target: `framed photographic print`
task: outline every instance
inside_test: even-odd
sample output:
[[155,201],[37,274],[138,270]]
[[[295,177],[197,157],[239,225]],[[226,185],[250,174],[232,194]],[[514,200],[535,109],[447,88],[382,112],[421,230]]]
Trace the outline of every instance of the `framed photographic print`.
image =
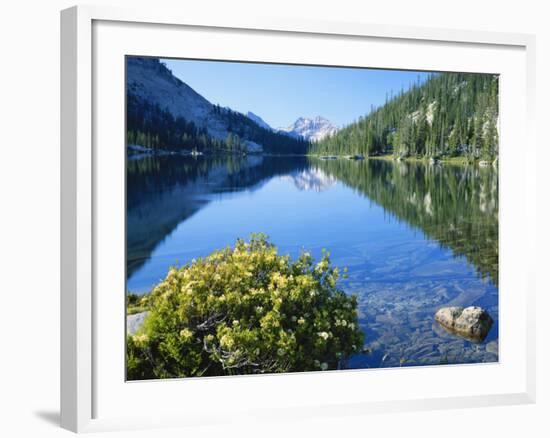
[[263,20],[230,23],[169,13],[75,6],[62,12],[62,426],[75,431],[195,424],[253,416],[357,413],[533,402],[534,398],[533,275],[527,254],[534,241],[534,175],[526,161],[535,148],[532,135],[534,41],[532,36],[364,25]]

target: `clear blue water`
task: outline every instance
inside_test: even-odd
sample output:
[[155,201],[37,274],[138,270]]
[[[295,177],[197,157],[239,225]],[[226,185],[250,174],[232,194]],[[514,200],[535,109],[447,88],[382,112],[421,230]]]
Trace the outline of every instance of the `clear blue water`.
[[[150,157],[128,161],[127,290],[133,293],[146,293],[165,276],[170,266],[188,263],[256,232],[266,233],[281,252],[297,256],[303,247],[319,258],[323,249],[329,250],[333,265],[349,268],[349,277],[338,284],[344,291],[358,295],[360,323],[365,333],[365,353],[352,358],[349,366],[356,368],[498,361],[498,178],[496,170],[470,167],[437,166],[379,161],[324,161],[302,157]],[[448,333],[434,322],[433,315],[443,305],[480,305],[487,309],[495,321],[487,338],[482,343],[473,343]]]

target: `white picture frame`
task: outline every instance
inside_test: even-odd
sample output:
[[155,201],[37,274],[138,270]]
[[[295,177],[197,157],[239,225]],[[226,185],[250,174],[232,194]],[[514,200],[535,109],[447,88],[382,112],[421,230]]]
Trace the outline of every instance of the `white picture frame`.
[[[505,144],[522,140],[527,156],[533,155],[536,147],[533,135],[535,38],[531,35],[345,23],[246,17],[226,23],[223,17],[190,16],[183,11],[117,9],[108,7],[78,6],[61,12],[61,426],[75,432],[141,428],[209,423],[215,413],[216,421],[281,416],[290,418],[382,412],[530,403],[535,401],[535,348],[534,269],[522,249],[533,248],[536,234],[535,217],[527,212],[535,207],[536,177],[525,158],[508,156]],[[501,316],[503,347],[501,361],[495,365],[445,367],[445,371],[431,367],[327,373],[312,373],[275,376],[199,379],[136,383],[121,381],[120,357],[109,358],[112,351],[123,352],[123,294],[113,300],[104,292],[109,284],[117,285],[119,277],[103,269],[125,251],[119,246],[122,218],[118,218],[121,187],[125,175],[120,165],[125,149],[99,147],[107,142],[124,143],[120,98],[125,76],[120,76],[121,54],[136,54],[184,57],[177,45],[168,43],[175,38],[194,38],[193,31],[199,36],[190,55],[213,59],[224,54],[223,58],[351,65],[345,47],[355,45],[371,46],[375,67],[448,70],[490,72],[503,75],[501,135],[504,148],[500,160],[501,184],[501,250],[504,266],[514,267],[500,273],[503,287]],[[215,402],[204,408],[170,403],[184,384],[186,393],[207,396],[220,389],[238,394],[233,408],[224,411]],[[123,401],[138,397],[167,401],[147,407],[147,415],[131,409],[119,409]],[[249,43],[241,51],[220,45],[221,35]],[[338,394],[338,388],[362,387],[372,388],[371,394]],[[308,59],[301,59],[299,51],[292,52],[288,46],[301,41],[310,50]],[[512,160],[519,170],[513,175],[520,183],[513,187],[508,184]],[[334,43],[331,53],[316,53],[315,44]],[[290,404],[283,392],[296,387],[307,394],[296,394]],[[269,44],[269,54],[253,55],[260,51],[258,41]],[[272,393],[273,400],[258,400],[259,391]],[[104,95],[113,96],[115,104],[106,107]],[[426,56],[413,62],[415,49]],[[110,206],[113,213],[110,219],[101,212]],[[385,382],[389,375],[395,384],[391,391]],[[505,327],[514,315],[514,332]],[[118,223],[110,229],[109,219]],[[477,390],[464,382],[477,384]],[[362,59],[356,65],[367,66]]]

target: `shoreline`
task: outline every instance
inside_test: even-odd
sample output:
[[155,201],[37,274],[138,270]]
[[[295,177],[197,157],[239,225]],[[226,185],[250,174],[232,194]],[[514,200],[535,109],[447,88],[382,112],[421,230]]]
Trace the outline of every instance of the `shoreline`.
[[308,154],[307,157],[314,157],[326,161],[346,159],[350,161],[378,160],[396,162],[413,162],[431,165],[438,164],[447,164],[467,166],[468,165],[477,165],[481,167],[487,166],[497,166],[498,158],[491,160],[483,160],[477,159],[473,161],[469,160],[467,157],[461,156],[441,158],[434,159],[433,157],[410,157],[396,158],[392,155],[388,154],[384,155],[368,156],[348,155],[312,154]]
[[469,165],[477,165],[481,167],[497,166],[498,158],[491,160],[483,160],[479,159],[471,160],[464,156],[447,157],[443,158],[423,157],[410,157],[397,158],[391,154],[370,156],[356,155],[313,154],[282,154],[249,152],[247,153],[218,150],[210,151],[206,151],[194,154],[188,151],[179,151],[161,150],[159,151],[147,150],[148,151],[129,153],[128,156],[134,158],[169,156],[179,156],[195,158],[220,155],[253,156],[280,157],[311,157],[326,161],[346,159],[350,161],[377,160],[397,162],[410,162],[421,163],[430,165],[439,164],[446,164],[466,166]]

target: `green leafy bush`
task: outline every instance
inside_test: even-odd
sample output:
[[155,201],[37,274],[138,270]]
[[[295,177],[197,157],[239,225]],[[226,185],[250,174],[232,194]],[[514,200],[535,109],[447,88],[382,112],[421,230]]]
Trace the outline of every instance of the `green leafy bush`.
[[335,369],[344,364],[347,357],[362,348],[363,334],[358,326],[355,297],[347,295],[336,287],[339,274],[338,268],[331,267],[329,255],[325,253],[321,261],[314,265],[311,254],[304,252],[293,262],[288,255],[278,255],[276,247],[268,242],[264,235],[253,235],[248,243],[239,239],[233,248],[226,248],[178,269],[172,268],[165,279],[143,300],[150,312],[142,328],[135,335],[127,337],[127,373],[130,380],[140,379],[306,371]]

